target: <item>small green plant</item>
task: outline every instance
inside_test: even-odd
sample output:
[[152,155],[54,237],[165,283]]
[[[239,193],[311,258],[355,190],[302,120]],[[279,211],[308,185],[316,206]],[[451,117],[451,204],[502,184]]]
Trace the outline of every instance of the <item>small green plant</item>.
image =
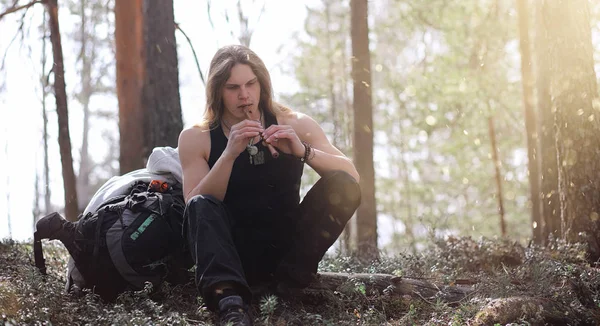
[[271,322],[276,309],[278,304],[278,299],[276,296],[272,295],[266,295],[268,296],[263,297],[260,302],[260,310],[262,319],[265,325],[271,325]]

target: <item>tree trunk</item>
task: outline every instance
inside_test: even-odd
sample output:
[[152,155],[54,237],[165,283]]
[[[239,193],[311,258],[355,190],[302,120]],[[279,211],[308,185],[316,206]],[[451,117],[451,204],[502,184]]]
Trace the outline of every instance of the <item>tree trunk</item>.
[[553,129],[554,119],[550,98],[550,60],[548,56],[549,47],[549,43],[547,31],[548,19],[542,9],[542,1],[536,1],[535,28],[535,67],[537,98],[537,111],[539,115],[538,125],[539,141],[539,151],[538,164],[540,175],[540,189],[542,224],[542,240],[545,244],[551,234],[555,239],[560,237],[561,231],[559,211],[558,184],[558,177],[556,155],[555,137]]
[[145,163],[145,115],[142,103],[142,92],[145,75],[145,53],[144,46],[142,0],[115,0],[115,25],[117,92],[119,108],[120,158],[119,156],[120,172],[122,174],[144,167]]
[[[331,19],[331,7],[332,5],[330,0],[324,0],[323,5],[325,6],[326,42],[327,63],[328,67],[327,77],[329,97],[330,115],[331,121],[333,125],[332,136],[332,144],[340,150],[341,146],[340,138],[341,140],[340,126],[343,122],[339,115],[336,101],[335,82],[335,67],[334,56],[335,50],[332,42]],[[352,241],[352,228],[353,224],[349,221],[345,226],[340,239],[340,247],[346,255],[350,255],[352,251],[351,245]]]
[[[9,239],[12,239],[12,226],[11,222],[10,195],[11,191],[5,191],[6,203],[6,212],[8,236]],[[11,189],[11,186],[10,173],[6,173],[6,178],[5,189]],[[9,142],[7,140],[5,143],[4,151],[6,159],[8,160],[9,155],[8,154],[8,146]],[[8,131],[6,134],[7,138],[8,136]]]
[[60,149],[64,189],[65,199],[65,216],[70,221],[76,221],[78,217],[78,204],[76,188],[76,180],[73,168],[73,162],[71,150],[71,144],[69,132],[68,113],[66,87],[64,77],[64,68],[61,38],[59,26],[57,0],[47,0],[46,5],[49,16],[50,32],[54,62],[54,86],[58,119],[58,140]]
[[[35,173],[34,188],[34,201],[32,209],[32,217],[33,215],[32,224],[32,229],[35,230],[37,220],[42,216],[41,204],[40,199],[40,185],[39,187],[40,179],[40,173],[38,169],[37,168]],[[37,162],[37,157],[36,160]]]
[[328,0],[324,1],[325,11],[326,36],[327,50],[326,48],[328,69],[327,73],[330,111],[331,121],[333,125],[332,136],[332,144],[339,149],[340,146],[339,140],[340,138],[340,120],[338,116],[335,88],[334,57],[334,53],[335,51],[332,42],[332,32],[330,27],[331,23],[331,4]]
[[370,260],[378,257],[377,238],[377,214],[376,210],[373,156],[373,116],[369,40],[368,11],[368,0],[351,0],[351,33],[353,58],[352,59],[352,71],[354,98],[354,161],[360,177],[360,184],[362,195],[362,202],[357,211],[357,242],[358,256],[363,259]]
[[530,191],[532,238],[535,244],[542,244],[542,231],[540,195],[540,175],[537,162],[538,138],[534,105],[534,90],[533,75],[531,67],[531,49],[529,33],[529,12],[527,8],[527,0],[517,0],[517,8],[519,24],[521,64],[523,103],[528,154],[528,163]]
[[179,135],[183,128],[180,100],[178,73],[178,60],[176,48],[174,15],[173,8],[173,0],[145,0],[144,7],[144,35],[146,54],[146,76],[144,85],[142,102],[146,112],[145,134],[146,144],[144,148],[144,158],[148,157],[154,147],[161,146],[177,147]]
[[241,45],[248,47],[250,46],[250,44],[253,32],[249,29],[249,25],[248,16],[244,15],[244,13],[241,4],[241,0],[238,0],[236,8],[237,8],[237,12],[239,21],[240,29],[238,39]]
[[[413,279],[400,277],[389,274],[353,273],[339,273],[326,272],[322,273],[318,273],[316,278],[307,288],[303,289],[292,290],[295,299],[305,302],[316,303],[313,296],[314,292],[324,292],[331,293],[335,291],[349,294],[359,292],[367,295],[378,294],[384,294],[391,297],[400,297],[407,296],[421,300],[429,300],[435,302],[439,301],[451,304],[458,303],[474,290],[472,286],[475,282],[468,280],[456,280],[456,284],[462,283],[466,281],[466,285],[439,285],[420,279]],[[260,296],[263,289],[253,288],[254,295]]]
[[79,196],[79,200],[83,205],[79,211],[84,211],[87,202],[91,199],[90,182],[90,175],[92,168],[92,164],[89,153],[90,108],[90,100],[93,93],[92,78],[92,63],[96,57],[94,45],[88,49],[88,43],[86,20],[86,0],[81,0],[80,4],[81,6],[81,22],[80,30],[81,38],[80,51],[81,69],[80,76],[81,90],[78,95],[78,99],[83,108],[83,120],[82,143],[80,153],[80,160],[79,171],[77,179],[77,191]]
[[599,234],[594,231],[594,224],[598,223],[600,211],[600,153],[597,148],[600,143],[600,117],[596,118],[598,102],[598,92],[593,57],[593,50],[591,38],[590,14],[587,0],[571,0],[567,1],[543,1],[543,9],[547,16],[547,29],[550,37],[551,45],[547,54],[551,63],[550,70],[551,75],[550,90],[554,112],[558,168],[558,179],[562,238],[572,242],[580,241],[587,244],[591,262],[600,258]]
[[532,297],[520,296],[494,299],[478,312],[469,325],[474,326],[499,325],[509,325],[521,320],[536,321],[531,325],[569,325],[575,320],[585,320],[587,316],[581,309],[575,309],[557,300],[539,297]]
[[506,224],[504,214],[503,198],[502,185],[502,180],[500,168],[501,166],[501,162],[498,156],[498,149],[496,144],[495,131],[492,117],[488,118],[489,129],[489,133],[491,145],[492,159],[494,164],[495,172],[495,178],[497,190],[498,207],[498,211],[500,220],[500,228],[502,237],[506,237]]
[[41,78],[42,94],[41,105],[42,103],[43,133],[43,144],[44,166],[44,204],[45,214],[49,214],[51,210],[51,193],[49,173],[49,163],[48,140],[48,122],[46,100],[48,93],[48,76],[46,73],[46,65],[47,57],[46,53],[47,35],[46,14],[43,17],[43,25],[42,29],[43,33],[42,42],[42,74]]

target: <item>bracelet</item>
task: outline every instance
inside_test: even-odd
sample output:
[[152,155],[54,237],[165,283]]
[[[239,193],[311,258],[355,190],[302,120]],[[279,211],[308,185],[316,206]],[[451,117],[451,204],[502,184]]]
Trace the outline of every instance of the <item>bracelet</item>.
[[313,159],[315,155],[315,152],[310,143],[306,142],[307,141],[302,141],[302,145],[303,144],[305,148],[305,152],[303,158],[302,156],[299,160],[303,162],[307,162]]

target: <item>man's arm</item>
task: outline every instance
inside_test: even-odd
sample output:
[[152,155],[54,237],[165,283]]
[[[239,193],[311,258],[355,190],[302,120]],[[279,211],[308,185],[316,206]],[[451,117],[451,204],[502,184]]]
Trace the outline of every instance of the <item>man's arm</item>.
[[309,116],[301,113],[294,113],[293,118],[289,119],[289,123],[294,129],[300,140],[307,142],[311,145],[315,153],[313,158],[307,162],[319,175],[332,170],[341,170],[346,172],[353,176],[358,183],[360,177],[352,161],[341,152],[341,151],[331,144],[325,133],[318,123]]
[[210,132],[206,129],[198,127],[193,127],[188,129],[183,130],[179,138],[178,149],[183,172],[183,189],[186,202],[196,195],[210,195],[222,201],[224,199],[232,169],[235,158],[223,154],[217,161],[211,170],[209,167],[208,160],[210,149]]

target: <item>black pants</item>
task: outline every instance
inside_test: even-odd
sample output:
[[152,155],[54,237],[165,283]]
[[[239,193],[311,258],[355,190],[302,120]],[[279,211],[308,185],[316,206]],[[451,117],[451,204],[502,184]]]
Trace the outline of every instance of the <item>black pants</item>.
[[196,267],[195,278],[197,287],[210,308],[214,309],[214,285],[225,282],[233,285],[247,303],[251,300],[250,285],[273,281],[291,282],[298,286],[307,286],[310,279],[317,271],[318,264],[328,249],[336,240],[360,203],[360,189],[356,181],[348,173],[341,171],[334,171],[326,174],[313,186],[297,209],[291,215],[285,224],[272,227],[250,228],[237,228],[232,217],[223,203],[211,196],[196,196],[188,202],[185,213],[187,239]]

